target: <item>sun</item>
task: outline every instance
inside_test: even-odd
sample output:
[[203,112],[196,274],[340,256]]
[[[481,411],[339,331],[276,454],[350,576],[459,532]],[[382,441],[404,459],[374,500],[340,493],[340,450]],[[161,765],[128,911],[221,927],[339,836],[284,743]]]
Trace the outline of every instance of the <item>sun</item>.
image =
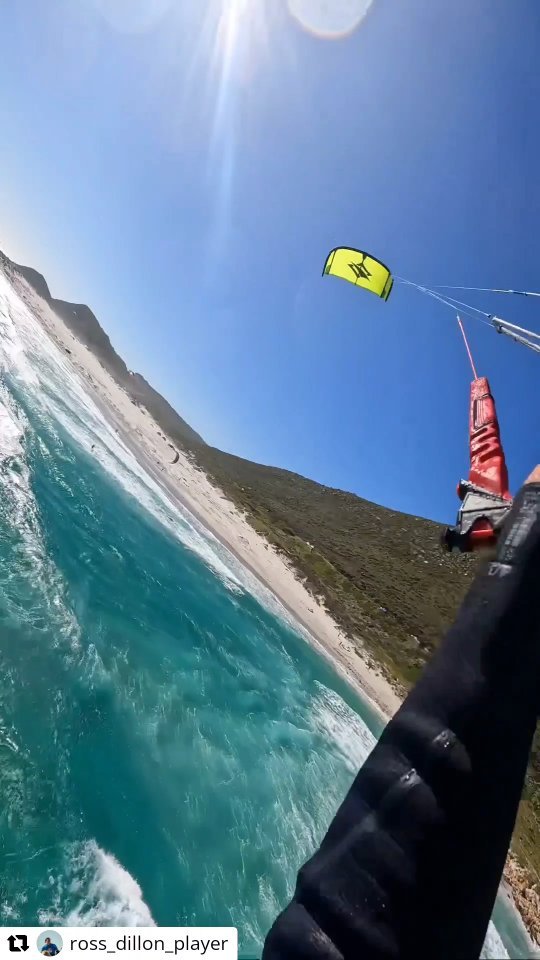
[[234,59],[238,66],[247,61],[258,61],[267,45],[269,37],[269,26],[267,16],[267,5],[265,0],[218,0],[219,11],[215,55],[221,59],[225,72],[229,72]]

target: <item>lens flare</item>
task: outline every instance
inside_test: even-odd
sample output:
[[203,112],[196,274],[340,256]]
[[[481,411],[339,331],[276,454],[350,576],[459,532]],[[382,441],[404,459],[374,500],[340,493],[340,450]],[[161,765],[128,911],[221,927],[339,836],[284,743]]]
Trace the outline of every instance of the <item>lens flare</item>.
[[335,39],[343,37],[354,31],[363,20],[372,4],[373,0],[288,0],[290,12],[300,25],[310,32],[322,38]]
[[265,0],[217,0],[210,6],[204,31],[203,49],[211,52],[208,61],[208,74],[212,81],[212,114],[210,138],[208,148],[209,177],[215,193],[215,216],[212,247],[215,256],[226,247],[226,235],[230,231],[237,160],[237,138],[242,120],[242,108],[245,122],[247,104],[257,71],[263,68],[270,53],[270,29]]

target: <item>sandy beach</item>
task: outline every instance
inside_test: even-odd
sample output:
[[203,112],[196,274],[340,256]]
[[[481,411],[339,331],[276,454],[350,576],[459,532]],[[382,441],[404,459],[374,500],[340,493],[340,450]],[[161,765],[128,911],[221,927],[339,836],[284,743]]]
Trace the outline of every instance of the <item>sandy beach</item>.
[[190,458],[167,437],[146,409],[135,404],[86,346],[76,339],[64,323],[24,280],[16,277],[10,279],[19,295],[60,349],[67,353],[70,361],[85,387],[105,415],[114,425],[127,445],[145,468],[166,490],[168,494],[176,498],[253,573],[264,586],[269,589],[309,636],[311,642],[370,704],[384,721],[394,714],[400,703],[400,697],[380,671],[358,653],[359,646],[346,637],[322,605],[306,588],[285,560],[250,524],[231,501],[191,462]]

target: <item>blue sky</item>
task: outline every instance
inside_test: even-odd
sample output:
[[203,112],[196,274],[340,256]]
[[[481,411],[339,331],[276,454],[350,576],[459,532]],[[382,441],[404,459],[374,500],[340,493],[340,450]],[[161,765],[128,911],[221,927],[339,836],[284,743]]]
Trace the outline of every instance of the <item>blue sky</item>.
[[[467,409],[470,374],[452,314],[413,291],[396,287],[388,304],[320,274],[327,250],[340,243],[364,247],[413,281],[540,289],[540,71],[537,67],[540,8],[536,0],[376,0],[355,31],[332,40],[304,28],[281,0],[27,0],[0,7],[0,247],[45,273],[54,295],[89,303],[130,365],[144,373],[210,443],[258,461],[279,465],[396,508],[450,522],[456,511],[455,484],[467,468]],[[496,395],[513,488],[540,458],[539,357],[472,322],[468,327],[480,372],[489,376]],[[540,330],[539,301],[477,296],[471,302]],[[290,0],[297,13],[303,8],[324,17],[325,0]],[[343,0],[344,19],[353,8],[367,0]],[[342,0],[325,6],[336,14]]]

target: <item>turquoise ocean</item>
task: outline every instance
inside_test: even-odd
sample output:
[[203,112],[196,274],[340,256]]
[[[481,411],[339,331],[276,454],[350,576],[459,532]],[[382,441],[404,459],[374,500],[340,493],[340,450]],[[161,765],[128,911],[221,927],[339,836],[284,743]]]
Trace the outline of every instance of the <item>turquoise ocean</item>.
[[[316,652],[278,603],[189,512],[176,505],[139,464],[76,378],[67,357],[54,345],[0,273],[0,923],[28,925],[237,925],[243,955],[258,957],[265,932],[293,890],[296,871],[317,845],[380,729],[379,720]],[[512,912],[500,901],[484,952],[489,957],[526,956],[526,942]]]

